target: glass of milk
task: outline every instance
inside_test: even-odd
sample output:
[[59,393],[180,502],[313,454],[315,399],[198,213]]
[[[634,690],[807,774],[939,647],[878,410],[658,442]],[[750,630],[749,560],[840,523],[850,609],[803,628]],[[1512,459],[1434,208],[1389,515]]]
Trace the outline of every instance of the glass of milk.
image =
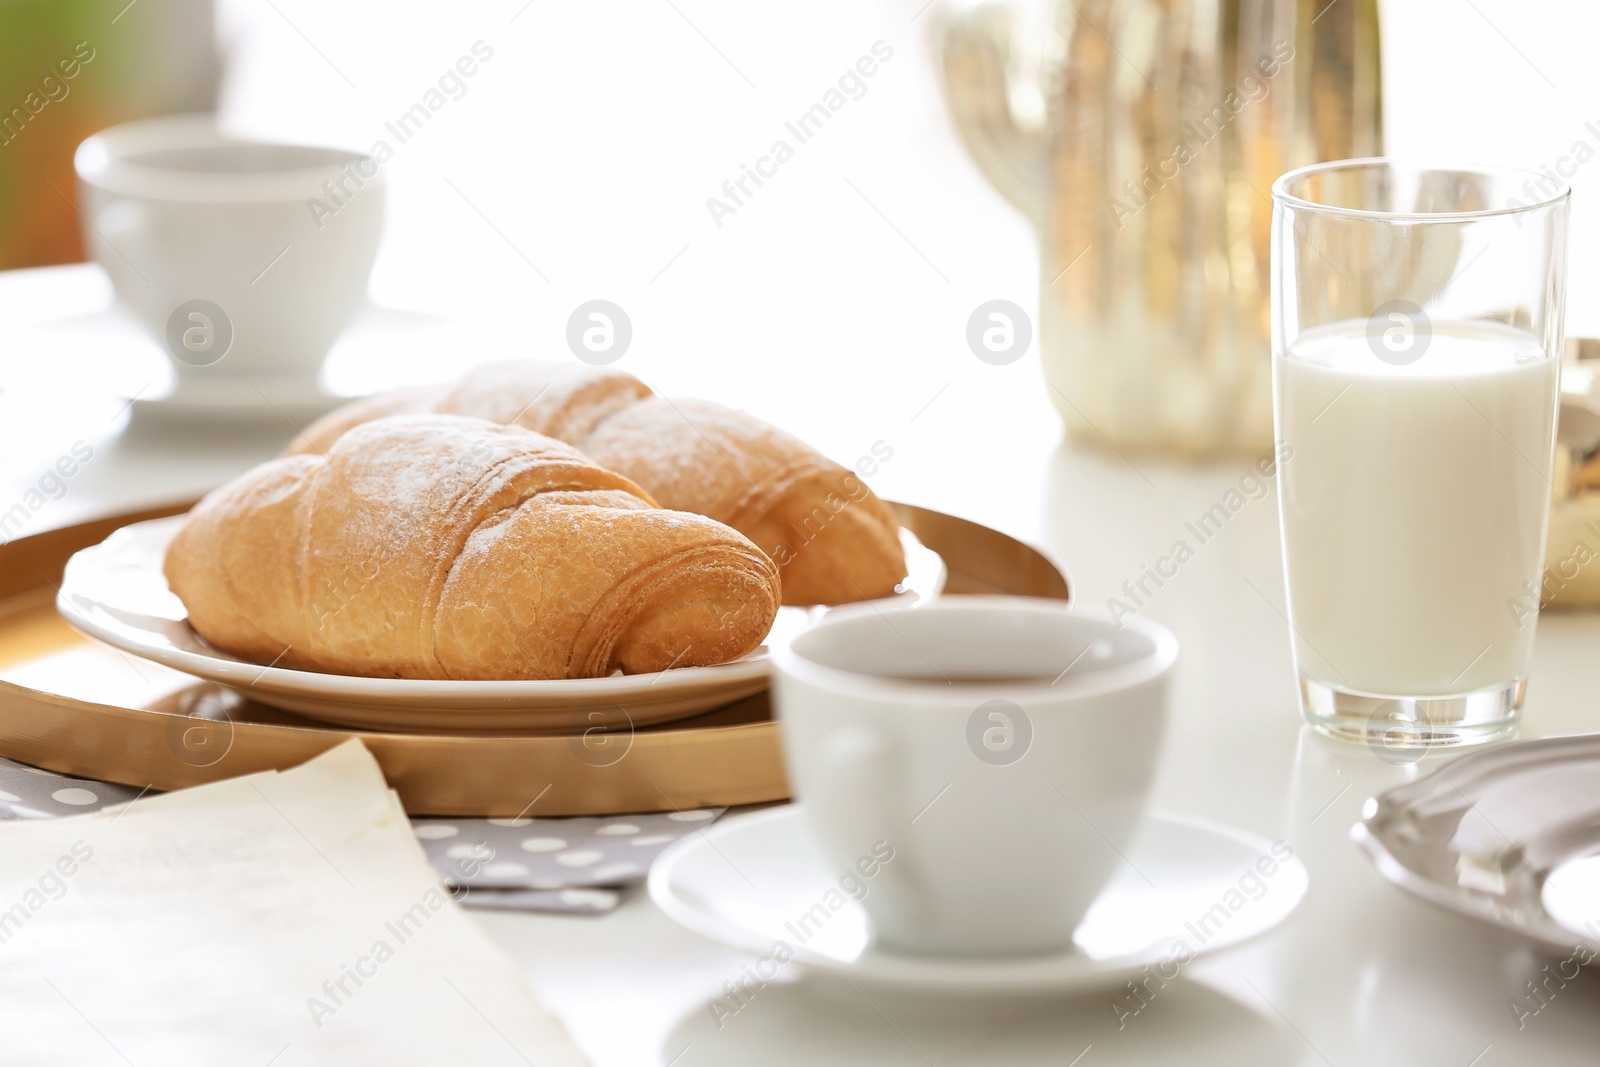
[[1523,704],[1537,616],[1550,499],[1563,325],[1569,188],[1549,174],[1368,159],[1323,164],[1286,173],[1273,185],[1272,324],[1275,423],[1281,460],[1280,511],[1290,628],[1304,716],[1322,732],[1371,743],[1380,754],[1489,740],[1512,729]]

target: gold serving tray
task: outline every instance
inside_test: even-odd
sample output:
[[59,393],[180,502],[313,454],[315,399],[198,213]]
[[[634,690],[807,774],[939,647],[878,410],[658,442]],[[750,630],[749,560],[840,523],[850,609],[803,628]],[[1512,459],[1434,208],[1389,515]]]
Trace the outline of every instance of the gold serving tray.
[[[779,751],[778,732],[764,692],[699,716],[656,727],[634,729],[622,715],[597,714],[586,732],[567,737],[406,734],[351,730],[321,725],[245,699],[236,692],[106,647],[75,632],[55,613],[54,596],[67,558],[126,524],[185,511],[187,504],[89,522],[0,545],[0,755],[63,773],[166,791],[249,773],[292,767],[354,736],[370,749],[409,813],[447,816],[594,815],[757,803],[787,799],[789,791]],[[1068,581],[1039,551],[998,531],[935,511],[896,503],[901,522],[947,562],[947,594],[1005,593],[1067,600]]]

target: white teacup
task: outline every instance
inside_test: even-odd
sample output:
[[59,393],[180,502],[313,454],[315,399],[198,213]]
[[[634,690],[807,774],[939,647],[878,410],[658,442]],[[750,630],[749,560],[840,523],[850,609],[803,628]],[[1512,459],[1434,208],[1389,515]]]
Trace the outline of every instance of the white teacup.
[[377,161],[360,153],[327,148],[242,141],[221,134],[212,115],[185,115],[134,122],[109,128],[83,141],[75,155],[88,242],[95,260],[108,272],[119,300],[139,318],[172,358],[180,389],[204,379],[303,381],[314,384],[328,350],[362,307],[382,228],[386,189]]
[[774,694],[790,779],[817,843],[830,864],[847,871],[859,857],[894,851],[873,877],[863,901],[878,945],[903,952],[990,955],[1059,951],[1071,945],[1074,930],[1119,863],[1142,817],[1164,726],[1168,681],[1177,656],[1177,639],[1161,626],[1131,618],[1119,625],[1038,599],[957,596],[909,610],[887,610],[872,603],[836,610],[775,654]]

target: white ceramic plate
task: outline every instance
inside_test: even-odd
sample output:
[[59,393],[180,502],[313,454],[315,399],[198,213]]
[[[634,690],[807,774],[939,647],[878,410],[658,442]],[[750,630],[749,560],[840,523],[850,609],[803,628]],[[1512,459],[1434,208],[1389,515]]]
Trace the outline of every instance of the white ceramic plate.
[[[1093,905],[1075,933],[1075,951],[1024,957],[970,958],[898,955],[873,947],[866,912],[850,898],[825,921],[797,932],[796,922],[829,897],[839,900],[837,878],[818,852],[797,805],[730,818],[674,845],[659,857],[649,876],[650,897],[676,922],[715,941],[765,957],[779,941],[789,946],[800,967],[886,989],[996,997],[1115,987],[1146,966],[1176,965],[1179,941],[1196,957],[1245,941],[1275,927],[1295,909],[1307,889],[1308,874],[1298,859],[1273,857],[1270,842],[1227,827],[1176,816],[1152,816],[1127,851],[1127,862]],[[1272,860],[1273,874],[1246,879],[1264,855]]]
[[1388,881],[1434,905],[1508,929],[1565,956],[1581,946],[1600,954],[1600,735],[1534,739],[1487,748],[1453,760],[1432,774],[1369,799],[1351,834]]
[[[726,664],[593,679],[534,681],[470,681],[373,678],[318,673],[249,663],[209,647],[189,625],[184,607],[167,586],[161,569],[165,550],[184,518],[177,516],[124,526],[101,544],[77,552],[67,565],[56,603],[61,614],[75,628],[114,647],[207,680],[235,687],[256,701],[337,725],[376,730],[566,732],[598,727],[610,730],[663,722],[709,710],[766,689],[770,670],[768,647],[803,629],[820,608],[783,607],[765,645],[739,660]],[[910,573],[898,599],[907,606],[939,595],[947,574],[942,559],[902,529]]]

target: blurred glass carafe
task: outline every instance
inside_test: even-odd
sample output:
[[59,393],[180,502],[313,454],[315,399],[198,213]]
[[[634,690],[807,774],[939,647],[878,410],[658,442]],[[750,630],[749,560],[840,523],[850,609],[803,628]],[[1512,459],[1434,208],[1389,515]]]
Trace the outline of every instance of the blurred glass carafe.
[[967,147],[985,174],[1040,230],[1040,346],[1049,395],[1074,439],[1119,449],[1204,455],[1268,448],[1272,438],[1268,247],[1272,181],[1289,169],[1316,162],[1377,154],[1381,148],[1378,0],[946,0],[941,31],[944,80],[950,109]]

